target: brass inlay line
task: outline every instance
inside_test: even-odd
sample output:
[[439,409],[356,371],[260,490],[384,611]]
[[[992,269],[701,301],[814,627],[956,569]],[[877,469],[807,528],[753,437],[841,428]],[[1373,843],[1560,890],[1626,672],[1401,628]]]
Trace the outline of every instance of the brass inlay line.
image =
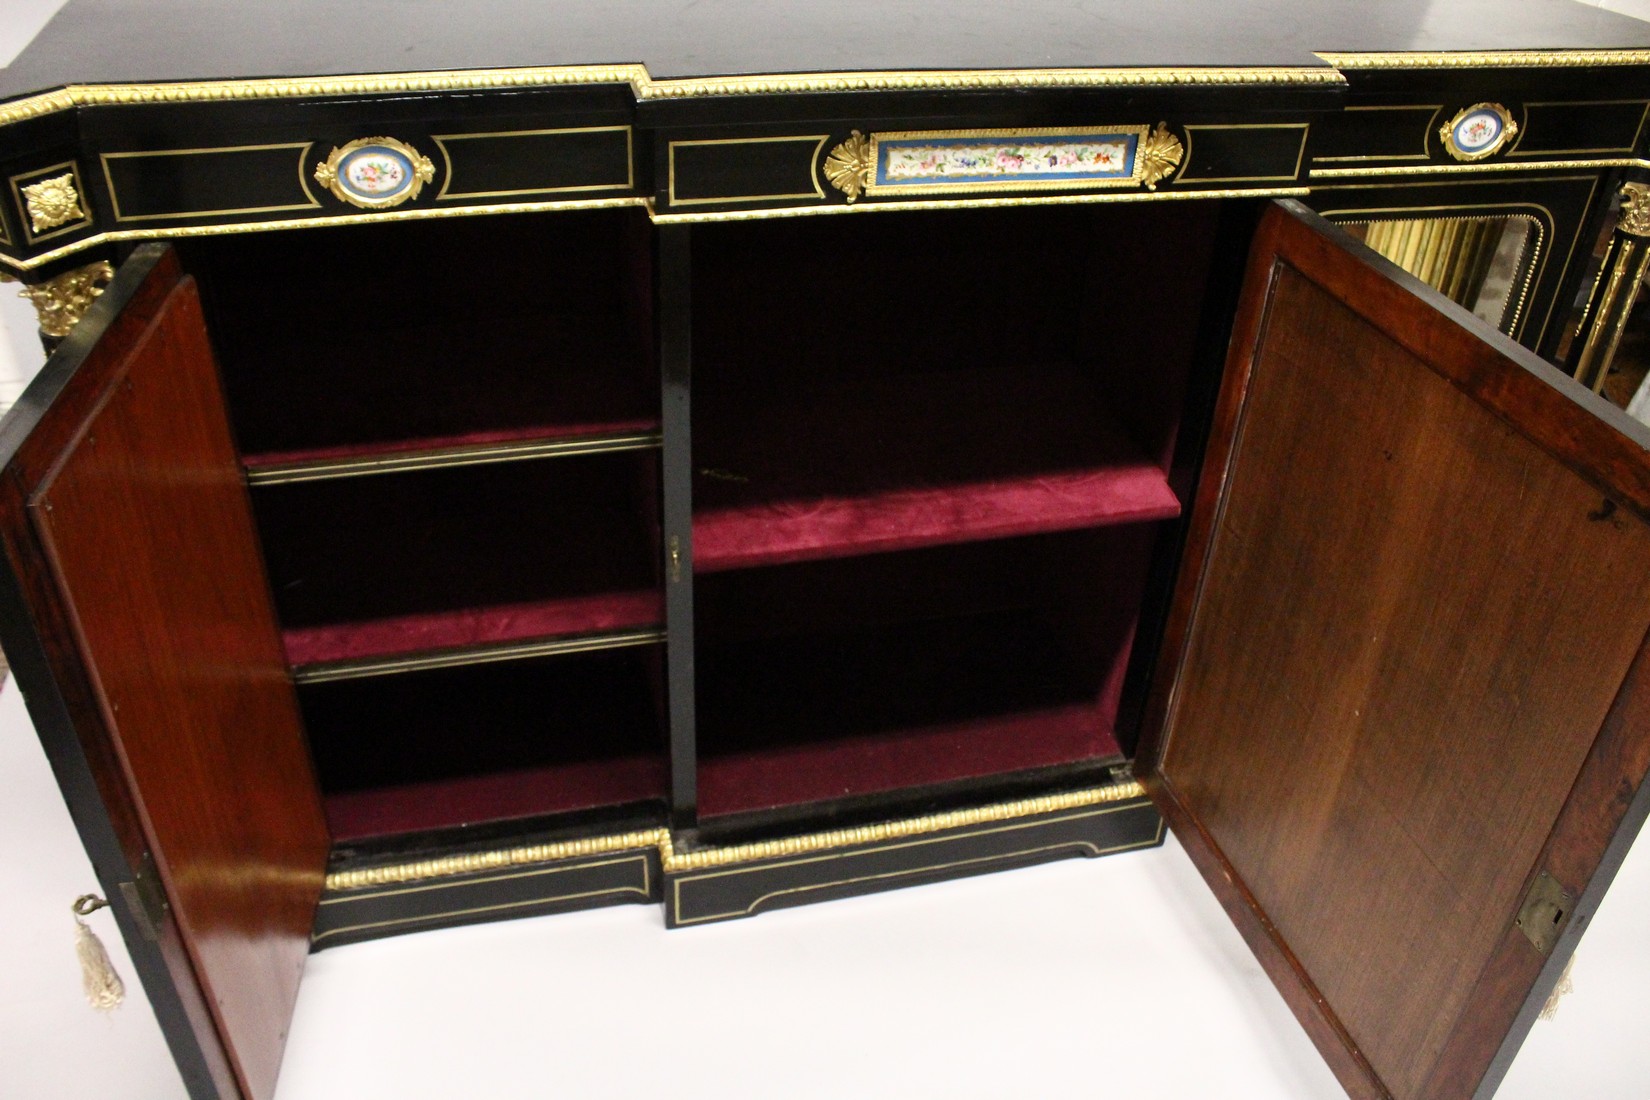
[[662,628],[645,629],[513,642],[504,642],[431,651],[411,655],[365,658],[301,665],[293,669],[293,680],[300,685],[509,661],[655,644],[665,641],[666,633]]
[[1630,167],[1650,168],[1650,161],[1632,157],[1611,157],[1577,160],[1508,161],[1462,164],[1431,164],[1423,166],[1407,166],[1338,168],[1311,168],[1309,174],[1312,179],[1346,178],[1376,176],[1400,176],[1466,174],[1490,172],[1528,172],[1548,170],[1595,169]]
[[[753,914],[773,898],[814,892],[835,887],[870,882],[896,880],[912,876],[1064,850],[1086,849],[1091,857],[1097,857],[1131,849],[1155,846],[1161,840],[1163,824],[1160,818],[1152,839],[1130,841],[1102,848],[1090,841],[1073,840],[895,871],[868,874],[774,890],[760,896],[742,909],[702,915],[684,919],[682,915],[682,884],[725,875],[748,873],[736,870],[678,878],[673,884],[677,926],[684,926]],[[1023,829],[1098,816],[1117,811],[1107,810],[1096,814],[1079,814],[1047,822],[1030,822],[977,833],[972,836]],[[781,867],[824,860],[840,860],[852,858],[854,853],[813,857],[772,866]],[[929,840],[917,844],[944,844],[944,840]],[[891,846],[897,848],[916,845]]]
[[1309,187],[1187,190],[1144,192],[1110,192],[1052,195],[1030,195],[1013,197],[916,200],[899,200],[882,203],[835,204],[816,207],[793,207],[758,210],[693,213],[652,213],[653,223],[662,224],[755,220],[782,217],[974,208],[1110,202],[1160,201],[1252,197],[1305,197],[1311,194]]
[[[446,168],[441,189],[436,196],[437,201],[456,199],[507,197],[519,195],[562,193],[602,190],[634,189],[634,157],[633,128],[627,125],[617,126],[598,126],[481,133],[458,133],[431,136],[443,156]],[[457,192],[450,190],[453,174],[452,158],[446,143],[477,139],[524,137],[579,133],[617,132],[624,131],[626,142],[626,179],[624,183],[592,184],[506,190]]]
[[1406,160],[1430,160],[1427,138],[1436,117],[1443,109],[1443,104],[1423,104],[1419,105],[1393,105],[1349,106],[1342,109],[1345,113],[1386,111],[1393,112],[1429,112],[1428,121],[1418,132],[1422,147],[1420,153],[1408,154],[1385,154],[1319,157],[1312,158],[1314,164],[1329,163]]
[[1553,101],[1529,102],[1524,105],[1526,121],[1531,108],[1542,107],[1576,107],[1639,104],[1644,107],[1633,137],[1627,145],[1601,148],[1539,149],[1529,152],[1523,152],[1516,149],[1505,154],[1509,157],[1518,157],[1613,153],[1630,155],[1637,149],[1646,121],[1650,119],[1650,102],[1639,99],[1622,100],[1574,101]]
[[805,854],[993,822],[1142,798],[1146,795],[1138,782],[1130,780],[1111,785],[982,806],[871,825],[683,853],[675,852],[668,829],[660,828],[606,837],[590,838],[479,853],[470,853],[410,863],[328,874],[325,889],[335,891],[402,883],[493,869],[657,846],[665,872],[700,870],[783,856]]
[[818,92],[1169,85],[1344,85],[1345,78],[1330,67],[1062,68],[979,70],[883,71],[731,76],[654,80],[641,63],[480,69],[312,77],[75,85],[0,105],[0,126],[78,107],[360,95],[499,90],[581,84],[631,84],[638,99],[675,99],[730,95],[761,95]]
[[1287,175],[1212,177],[1193,176],[1184,170],[1176,181],[1182,183],[1267,182],[1298,179],[1308,141],[1309,123],[1270,123],[1265,124],[1209,125],[1185,125],[1186,139],[1185,163],[1189,167],[1192,162],[1192,150],[1196,132],[1222,130],[1275,130],[1296,129],[1300,130],[1300,141],[1293,170]]
[[318,943],[329,937],[348,933],[449,919],[611,895],[637,894],[645,899],[651,896],[649,867],[645,856],[638,856],[571,867],[560,867],[475,880],[459,884],[440,884],[344,897],[323,898],[319,904],[351,903],[383,897],[435,889],[459,889],[513,879],[554,875],[572,871],[624,864],[637,860],[641,861],[642,887],[630,884],[563,894],[555,894],[484,906],[477,906],[343,926],[312,935],[311,943]]
[[1460,51],[1440,52],[1332,52],[1316,51],[1316,55],[1339,70],[1438,68],[1443,69],[1474,68],[1549,68],[1562,67],[1575,68],[1650,64],[1650,49],[1579,49],[1563,50]]
[[[668,152],[667,192],[671,206],[733,203],[815,198],[823,201],[826,197],[814,168],[830,135],[798,135],[748,138],[670,141]],[[808,162],[808,177],[812,190],[808,192],[700,198],[679,198],[676,193],[676,151],[678,147],[687,147],[744,144],[771,144],[775,143],[814,144]]]
[[654,449],[662,445],[662,431],[569,438],[559,438],[470,445],[423,451],[409,451],[275,464],[248,468],[245,477],[250,485],[281,485],[432,469],[513,462],[552,457]]
[[[289,143],[106,153],[99,156],[116,222],[160,220],[193,217],[223,216],[320,208],[321,204],[311,191],[305,170],[305,159],[314,142]],[[123,213],[109,164],[110,160],[158,157],[175,157],[278,150],[297,149],[297,176],[300,187],[308,201],[301,204],[282,204],[263,206],[132,215]]]
[[377,223],[391,221],[557,211],[584,210],[630,206],[649,207],[648,200],[638,195],[606,198],[579,199],[433,208],[399,209],[370,213],[310,217],[297,219],[106,231],[26,260],[0,256],[0,262],[19,270],[29,270],[78,251],[104,243],[137,240],[175,239],[281,230],[296,230]]

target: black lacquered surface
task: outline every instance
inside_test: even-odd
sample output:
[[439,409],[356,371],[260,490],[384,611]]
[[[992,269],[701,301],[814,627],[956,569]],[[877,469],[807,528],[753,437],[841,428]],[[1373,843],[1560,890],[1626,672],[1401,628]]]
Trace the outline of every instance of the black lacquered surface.
[[340,5],[327,0],[296,0],[276,6],[256,0],[228,0],[208,6],[175,0],[73,0],[0,79],[0,98],[71,82],[154,81],[642,62],[655,79],[750,73],[1117,66],[1322,65],[1313,52],[1590,48],[1650,45],[1650,27],[1633,19],[1563,0],[1456,0],[1446,6],[1422,0],[1350,5],[1337,0],[1255,0],[1245,3],[1167,0],[962,0],[944,5],[882,0],[790,1],[712,0],[686,5],[639,0],[552,4],[533,0],[407,4],[391,0]]

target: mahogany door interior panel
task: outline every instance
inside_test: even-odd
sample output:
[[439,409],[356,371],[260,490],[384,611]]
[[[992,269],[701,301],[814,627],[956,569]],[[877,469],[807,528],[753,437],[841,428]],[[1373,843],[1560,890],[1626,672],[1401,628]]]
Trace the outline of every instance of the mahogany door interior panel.
[[1491,1063],[1548,961],[1515,924],[1528,888],[1545,867],[1579,898],[1646,770],[1645,737],[1613,716],[1643,705],[1642,677],[1631,673],[1650,626],[1650,532],[1644,438],[1531,355],[1459,312],[1302,209],[1271,209],[1259,229],[1164,655],[1160,731],[1141,759],[1158,802],[1349,1091],[1358,1096],[1463,1097],[1491,1081]]
[[172,960],[172,979],[181,986],[195,985],[215,1036],[203,1036],[202,1047],[220,1046],[233,1069],[234,1089],[252,1099],[271,1096],[321,886],[329,843],[295,700],[286,670],[244,485],[195,288],[170,255],[151,245],[127,266],[147,270],[142,323],[111,326],[108,337],[123,344],[97,348],[46,412],[11,464],[9,489],[26,498],[28,521],[74,643],[67,660],[78,660],[108,745],[102,750],[126,796],[158,871],[184,958]]

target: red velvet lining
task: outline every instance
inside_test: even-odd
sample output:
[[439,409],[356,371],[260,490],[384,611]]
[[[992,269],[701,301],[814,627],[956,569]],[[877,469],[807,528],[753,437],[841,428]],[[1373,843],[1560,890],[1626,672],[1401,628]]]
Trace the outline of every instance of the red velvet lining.
[[335,842],[565,812],[666,798],[669,784],[667,761],[660,754],[564,764],[560,766],[328,795],[324,801],[325,813]]
[[449,827],[666,798],[668,791],[668,761],[660,695],[662,647],[648,646],[301,685],[299,696],[330,824],[338,839]]
[[707,394],[696,412],[694,567],[703,572],[1172,517],[1180,507],[1162,472],[1106,414],[1091,382],[1074,369],[993,368],[885,376],[760,395]]
[[413,653],[423,651],[656,626],[663,621],[663,600],[657,589],[578,596],[532,603],[520,603],[283,630],[283,640],[289,664],[296,666],[326,662]]
[[318,447],[298,450],[270,451],[243,455],[244,465],[249,469],[343,458],[386,456],[400,454],[430,454],[445,450],[506,443],[583,438],[624,433],[637,433],[660,430],[660,423],[657,417],[639,416],[626,419],[618,419],[564,422],[549,426],[534,426],[467,432],[412,439],[395,439]]
[[702,760],[699,775],[700,814],[710,816],[834,799],[1119,755],[1119,746],[1095,705],[1075,705],[1032,712],[999,716],[827,742],[784,746]]
[[642,602],[658,580],[659,556],[653,504],[658,455],[649,451],[566,457],[477,468],[446,468],[393,475],[262,487],[252,494],[275,600],[295,661],[367,655],[406,644],[440,646],[658,621],[656,605]]
[[[198,271],[223,367],[227,399],[242,451],[249,454],[314,454],[501,433],[556,431],[658,420],[660,393],[652,362],[650,246],[645,215],[632,209],[518,216],[485,227],[470,220],[328,228],[302,234],[250,234],[228,245],[208,239],[180,243],[191,270]],[[478,277],[472,263],[431,263],[431,256],[484,261],[487,277]],[[365,256],[384,277],[361,279]]]
[[1134,526],[719,574],[700,583],[698,690],[699,806],[704,815],[744,812],[1122,755],[1112,727],[1128,662],[1150,527]]

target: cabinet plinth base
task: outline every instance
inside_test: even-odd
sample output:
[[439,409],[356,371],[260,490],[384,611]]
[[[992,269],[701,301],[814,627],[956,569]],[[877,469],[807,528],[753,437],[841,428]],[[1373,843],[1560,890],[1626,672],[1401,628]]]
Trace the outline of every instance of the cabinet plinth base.
[[416,931],[619,904],[658,901],[661,857],[657,848],[648,848],[497,868],[427,880],[347,889],[327,889],[320,902],[312,935],[312,950]]
[[1150,800],[1142,796],[1002,821],[990,821],[919,836],[882,841],[807,854],[785,855],[728,866],[665,873],[664,896],[667,924],[676,927],[745,917],[768,910],[877,892],[925,882],[934,882],[1076,856],[1091,857],[1159,845],[1163,838],[1162,821]]

